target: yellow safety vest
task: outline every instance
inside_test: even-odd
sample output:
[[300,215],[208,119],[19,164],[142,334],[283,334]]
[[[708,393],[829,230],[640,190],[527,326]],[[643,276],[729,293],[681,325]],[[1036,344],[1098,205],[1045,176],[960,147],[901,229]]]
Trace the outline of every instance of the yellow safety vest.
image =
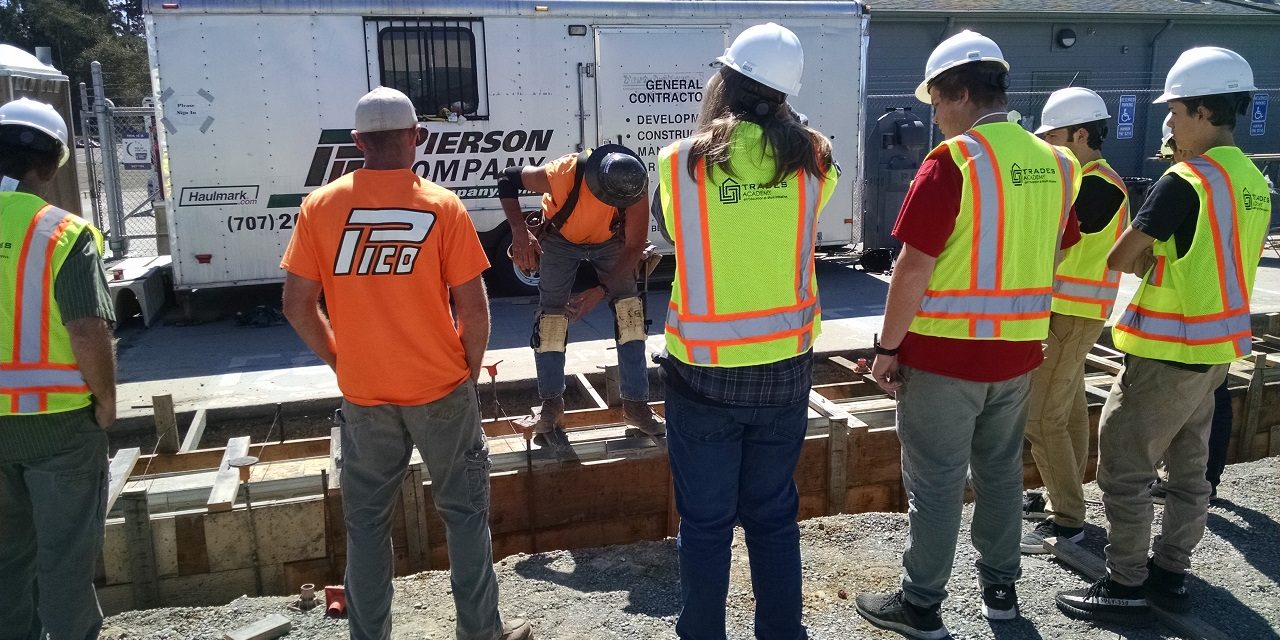
[[76,362],[69,335],[63,324],[53,290],[59,270],[81,234],[87,231],[93,234],[101,249],[101,234],[82,218],[46,203],[37,196],[24,193],[0,192],[0,238],[4,239],[0,249],[0,353],[0,416],[67,412],[87,406],[91,403],[90,393]]
[[1055,313],[1093,319],[1107,320],[1112,313],[1120,281],[1120,272],[1107,268],[1107,255],[1128,225],[1129,201],[1127,190],[1120,176],[1102,159],[1084,164],[1083,176],[1098,176],[1119,189],[1123,195],[1122,203],[1105,228],[1097,232],[1081,235],[1080,241],[1066,251],[1055,275],[1052,309]]
[[670,355],[686,363],[706,366],[737,367],[777,362],[809,351],[820,330],[820,306],[814,270],[817,219],[837,182],[834,167],[824,176],[805,175],[801,172],[770,188],[762,185],[772,176],[774,164],[771,153],[762,153],[762,129],[753,123],[739,123],[733,134],[734,177],[702,162],[696,168],[696,178],[690,176],[686,164],[692,140],[686,139],[663,148],[659,156],[659,178],[665,226],[675,245],[676,271],[666,323],[666,343]]
[[925,296],[909,330],[916,334],[958,339],[1025,341],[1043,340],[1048,333],[1055,256],[1081,179],[1078,163],[1068,151],[1047,144],[1012,122],[984,124],[944,142],[961,173],[963,181],[961,204],[955,227],[936,263]]
[[1224,364],[1251,353],[1250,299],[1254,279],[1270,217],[1271,207],[1269,190],[1261,171],[1236,147],[1217,147],[1187,162],[1175,164],[1165,173],[1175,173],[1192,185],[1201,200],[1194,238],[1186,255],[1178,257],[1175,237],[1153,244],[1156,263],[1114,329],[1113,340],[1118,349],[1137,356],[1190,364]]

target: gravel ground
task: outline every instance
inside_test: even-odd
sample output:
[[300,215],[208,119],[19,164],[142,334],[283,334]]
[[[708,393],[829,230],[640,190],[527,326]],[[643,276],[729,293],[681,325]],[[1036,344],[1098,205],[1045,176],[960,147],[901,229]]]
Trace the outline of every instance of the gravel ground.
[[[504,614],[531,619],[539,639],[671,638],[678,609],[678,577],[673,540],[603,548],[513,556],[497,563]],[[1235,640],[1280,638],[1280,494],[1280,457],[1229,467],[1216,503],[1211,506],[1205,538],[1195,552],[1194,576],[1188,580],[1197,615]],[[858,591],[896,589],[907,524],[903,514],[870,513],[814,519],[801,523],[805,585],[805,619],[812,639],[897,638],[897,634],[876,630],[856,615],[853,598]],[[1173,638],[1168,630],[1158,626],[1146,629],[1094,626],[1064,618],[1051,599],[1057,591],[1086,585],[1083,579],[1047,556],[1024,556],[1022,581],[1018,582],[1022,619],[991,624],[980,615],[973,563],[976,554],[967,543],[970,509],[966,509],[955,566],[942,616],[956,639],[996,638],[1003,640],[1127,638],[1137,640]],[[278,611],[292,617],[295,627],[289,639],[322,640],[346,638],[344,622],[323,618],[319,609],[300,614],[287,609],[290,598],[240,598],[224,607],[127,612],[106,620],[103,640],[221,638],[225,632]],[[453,616],[447,573],[428,572],[396,580],[395,639],[453,638]],[[730,638],[751,638],[752,600],[744,546],[740,533],[734,547],[735,557],[728,612]],[[1101,555],[1104,531],[1091,525],[1085,547]],[[1100,505],[1090,505],[1089,522],[1104,522]],[[1087,486],[1087,498],[1100,498],[1095,485]]]

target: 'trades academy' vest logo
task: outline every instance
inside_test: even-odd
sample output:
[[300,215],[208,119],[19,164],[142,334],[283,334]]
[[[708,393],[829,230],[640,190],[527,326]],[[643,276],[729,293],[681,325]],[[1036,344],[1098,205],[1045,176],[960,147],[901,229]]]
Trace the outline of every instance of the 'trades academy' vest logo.
[[784,181],[772,186],[752,183],[740,183],[728,176],[719,186],[719,199],[721,204],[730,205],[737,204],[741,202],[755,202],[765,200],[779,199],[788,197],[787,191],[788,183]]
[[1245,188],[1242,192],[1242,197],[1244,208],[1248,211],[1258,210],[1259,211],[1270,212],[1271,208],[1271,201],[1270,194],[1266,192],[1252,193],[1249,189]]
[[1023,168],[1015,162],[1010,169],[1010,178],[1013,186],[1018,187],[1028,184],[1038,184],[1050,182],[1057,176],[1057,170],[1052,167],[1037,167]]

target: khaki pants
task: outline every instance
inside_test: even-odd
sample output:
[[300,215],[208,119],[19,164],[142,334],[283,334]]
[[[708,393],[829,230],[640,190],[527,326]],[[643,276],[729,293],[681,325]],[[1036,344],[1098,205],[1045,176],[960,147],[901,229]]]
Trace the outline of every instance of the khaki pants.
[[1084,361],[1104,327],[1106,321],[1054,313],[1051,317],[1044,362],[1032,373],[1026,436],[1047,493],[1047,508],[1056,524],[1065,527],[1078,528],[1084,525],[1085,507],[1082,484],[1088,460],[1090,427],[1084,384]]
[[[1205,475],[1208,456],[1208,439],[1214,406],[1213,390],[1224,380],[1229,364],[1216,365],[1203,374],[1130,355],[1106,402],[1100,424],[1098,481],[1108,522],[1107,569],[1111,579],[1125,586],[1139,586],[1146,580],[1148,549],[1153,551],[1153,562],[1166,570],[1181,573],[1189,569],[1191,553],[1203,535],[1211,486]],[[1169,474],[1161,533],[1151,545],[1152,500],[1147,488],[1155,477],[1154,465],[1164,455]]]

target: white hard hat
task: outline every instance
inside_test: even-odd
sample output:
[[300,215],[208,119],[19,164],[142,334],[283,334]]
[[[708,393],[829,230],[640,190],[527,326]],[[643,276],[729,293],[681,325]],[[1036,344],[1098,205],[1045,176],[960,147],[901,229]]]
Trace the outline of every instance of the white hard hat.
[[791,30],[771,22],[749,27],[736,37],[732,43],[717,60],[726,66],[762,84],[789,95],[799,95],[804,58],[802,47],[798,38]]
[[1163,93],[1153,103],[1163,103],[1176,99],[1256,90],[1252,68],[1245,59],[1235,52],[1221,47],[1196,47],[1183,52],[1168,72]]
[[49,104],[26,98],[21,98],[0,106],[0,127],[16,125],[25,126],[43,133],[60,143],[60,154],[59,167],[67,161],[69,154],[67,126],[59,113]]
[[1104,100],[1095,92],[1089,89],[1080,87],[1069,87],[1052,92],[1041,113],[1041,125],[1034,133],[1038,135],[1054,129],[1106,119],[1110,117]]
[[1008,71],[1009,66],[997,44],[989,38],[973,31],[964,30],[940,43],[929,56],[925,70],[925,78],[918,86],[915,92],[917,99],[925,103],[931,103],[928,91],[928,83],[944,71],[962,64],[985,61],[998,62]]

